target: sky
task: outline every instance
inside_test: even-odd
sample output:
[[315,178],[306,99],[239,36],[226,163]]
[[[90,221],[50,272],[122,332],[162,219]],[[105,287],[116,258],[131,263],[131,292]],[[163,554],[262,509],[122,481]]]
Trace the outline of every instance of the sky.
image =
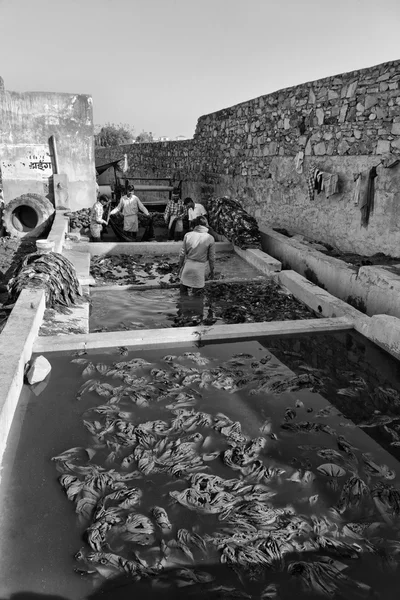
[[121,123],[134,127],[136,135],[144,131],[174,139],[178,136],[193,137],[198,117],[274,91],[325,77],[368,67],[400,58],[400,0],[0,0],[0,73],[9,91],[49,91],[88,94],[93,97],[94,124]]

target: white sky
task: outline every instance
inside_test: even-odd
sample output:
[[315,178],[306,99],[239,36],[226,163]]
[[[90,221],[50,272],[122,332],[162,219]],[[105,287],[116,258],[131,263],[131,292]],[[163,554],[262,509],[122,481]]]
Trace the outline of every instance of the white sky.
[[172,139],[179,135],[192,136],[199,116],[290,86],[400,58],[400,0],[112,0],[0,0],[0,75],[4,78],[6,89],[16,91],[51,91],[92,94],[94,103],[95,123],[130,123],[138,134],[143,130],[153,132],[154,137],[167,136]]

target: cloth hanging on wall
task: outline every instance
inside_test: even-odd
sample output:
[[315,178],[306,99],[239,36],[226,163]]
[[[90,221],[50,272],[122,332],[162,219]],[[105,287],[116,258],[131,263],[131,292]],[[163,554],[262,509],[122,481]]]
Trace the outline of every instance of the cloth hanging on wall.
[[323,188],[323,172],[317,169],[317,171],[315,174],[315,186],[314,186],[318,194],[320,194]]
[[337,174],[333,173],[334,174],[323,172],[322,182],[323,184],[323,189],[325,193],[326,199],[333,195],[339,193],[339,178]]
[[314,200],[314,195],[316,188],[319,194],[322,188],[322,171],[315,167],[310,166],[308,173],[307,180],[307,187],[308,195],[310,202]]
[[304,156],[304,152],[300,151],[299,151],[296,156],[295,159],[295,169],[297,173],[302,174],[303,172],[303,166]]
[[306,182],[307,182],[307,189],[309,200],[311,203],[314,199],[314,174],[317,169],[314,167],[310,167],[308,171],[308,174]]
[[373,211],[374,205],[375,179],[377,175],[376,167],[372,167],[369,171],[361,173],[361,177],[365,174],[361,182],[360,200],[361,220],[361,224],[363,227],[367,227],[369,222],[370,215]]
[[356,206],[358,206],[360,201],[361,194],[361,190],[362,174],[358,173],[354,175],[355,186],[353,196],[353,201]]

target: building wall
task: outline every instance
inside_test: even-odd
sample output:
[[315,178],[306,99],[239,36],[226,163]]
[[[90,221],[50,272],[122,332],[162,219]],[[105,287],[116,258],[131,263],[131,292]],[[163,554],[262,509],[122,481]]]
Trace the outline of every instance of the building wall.
[[92,205],[95,200],[95,179],[92,98],[86,95],[35,92],[19,93],[2,90],[0,85],[0,163],[4,192],[4,199],[6,204],[19,195],[30,192],[42,194],[53,200],[51,180],[54,169],[49,139],[53,134],[56,138],[59,172],[67,175],[70,207],[74,210]]
[[[227,195],[236,198],[261,224],[273,227],[283,227],[311,238],[329,243],[343,251],[350,251],[368,255],[381,252],[395,256],[400,255],[400,164],[388,169],[381,164],[389,155],[400,158],[400,60],[280,90],[199,118],[193,140],[133,145],[95,151],[104,158],[117,158],[127,152],[131,176],[168,176],[184,180],[183,193],[203,201],[212,200],[213,196]],[[378,176],[375,180],[374,210],[367,227],[362,227],[360,208],[354,204],[355,175],[376,165]],[[307,192],[308,169],[315,166],[328,173],[336,173],[339,177],[339,193],[327,198],[323,191],[310,201]],[[303,173],[296,172],[295,159],[299,152],[304,152]]]

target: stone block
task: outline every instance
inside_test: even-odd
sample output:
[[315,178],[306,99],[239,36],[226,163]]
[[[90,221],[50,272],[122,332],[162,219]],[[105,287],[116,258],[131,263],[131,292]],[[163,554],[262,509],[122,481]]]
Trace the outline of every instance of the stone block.
[[378,140],[376,151],[376,154],[385,154],[389,152],[390,152],[390,141],[386,140]]
[[51,371],[51,366],[49,362],[43,355],[35,358],[30,366],[26,376],[27,381],[31,385],[38,383],[44,380]]
[[348,98],[350,98],[354,96],[355,94],[356,88],[357,90],[358,81],[354,81],[348,85],[346,96]]
[[371,95],[367,95],[365,99],[364,104],[366,110],[374,106],[378,103],[378,98],[375,96]]
[[326,147],[325,142],[320,142],[314,146],[314,154],[318,156],[322,156],[326,154]]
[[378,119],[384,119],[387,117],[387,113],[382,107],[378,106],[375,107],[375,112],[377,116]]
[[400,122],[394,122],[391,129],[391,133],[395,135],[400,135]]
[[348,151],[350,147],[348,143],[344,140],[342,140],[338,145],[338,153],[339,155],[343,155]]
[[343,105],[340,110],[339,121],[340,123],[344,123],[344,120],[345,122],[348,107],[347,105]]
[[318,121],[318,125],[322,125],[324,122],[324,111],[322,108],[318,108],[316,111],[316,116]]
[[330,100],[337,99],[339,96],[337,92],[332,90],[328,90],[328,100]]

